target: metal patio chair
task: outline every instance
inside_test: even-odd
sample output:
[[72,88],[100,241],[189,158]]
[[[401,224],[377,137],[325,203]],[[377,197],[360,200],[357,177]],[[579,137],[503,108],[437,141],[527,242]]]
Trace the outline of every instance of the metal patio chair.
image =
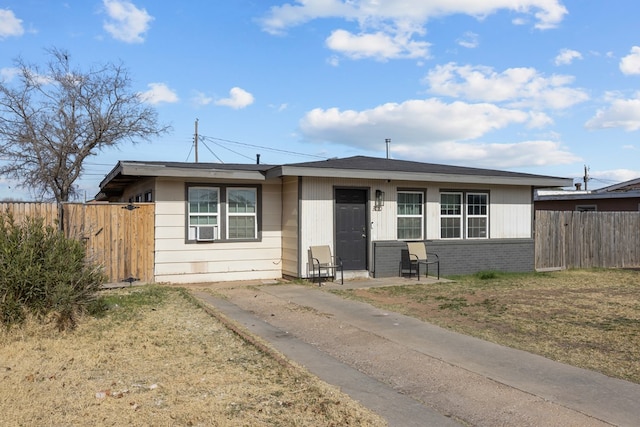
[[317,278],[321,287],[322,283],[322,277],[331,277],[335,280],[336,279],[337,271],[340,271],[341,279],[341,284],[344,284],[343,271],[343,266],[340,258],[332,255],[330,247],[327,244],[322,246],[310,246],[310,256],[312,264],[312,283]]
[[[427,252],[425,242],[421,241],[418,242],[407,242],[407,246],[410,262],[410,275],[412,272],[412,268],[415,264],[418,281],[420,278],[420,265],[424,265],[426,269],[425,273],[425,277],[427,277],[430,264],[437,264],[437,275],[438,281],[440,276],[440,266],[438,254]],[[431,255],[431,258],[427,257]]]

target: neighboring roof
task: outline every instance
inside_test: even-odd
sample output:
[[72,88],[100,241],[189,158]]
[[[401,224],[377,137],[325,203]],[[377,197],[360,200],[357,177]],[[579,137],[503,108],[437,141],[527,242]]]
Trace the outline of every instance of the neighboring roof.
[[582,191],[576,190],[572,191],[564,190],[538,190],[534,196],[534,201],[581,200],[593,200],[612,199],[635,198],[640,198],[640,178],[589,191],[584,190]]
[[637,179],[630,180],[599,189],[594,191],[599,193],[604,192],[625,192],[634,191],[636,192],[640,191],[640,178],[635,178]]
[[497,170],[455,166],[361,156],[355,156],[346,158],[284,165],[275,167],[267,172],[267,177],[276,176],[305,176],[373,179],[410,180],[450,183],[467,183],[471,182],[483,184],[522,185],[538,187],[564,187],[573,185],[572,179]]
[[548,201],[571,200],[577,201],[582,200],[588,201],[589,200],[615,199],[632,198],[640,198],[640,192],[629,192],[625,193],[611,192],[581,191],[556,191],[552,192],[542,191],[537,191],[534,197],[534,201]]
[[197,163],[145,161],[120,161],[100,184],[101,192],[96,198],[103,200],[121,195],[127,186],[145,177],[175,177],[191,179],[221,178],[225,179],[262,180],[287,176],[299,176],[372,179],[405,180],[448,183],[476,183],[490,185],[520,185],[541,188],[572,186],[572,178],[563,178],[505,171],[434,164],[400,160],[359,156],[340,159],[336,158],[320,161],[279,165],[249,164]]

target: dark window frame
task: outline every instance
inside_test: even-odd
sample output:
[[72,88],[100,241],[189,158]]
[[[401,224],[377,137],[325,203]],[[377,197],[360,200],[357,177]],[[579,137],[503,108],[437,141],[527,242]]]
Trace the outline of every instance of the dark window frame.
[[[185,184],[185,243],[190,244],[225,243],[256,242],[262,241],[262,219],[263,215],[262,208],[262,185],[258,184],[240,184],[210,183],[190,182]],[[190,213],[189,198],[189,189],[194,187],[199,188],[209,188],[218,190],[218,209],[217,216],[218,238],[212,241],[200,241],[190,237],[190,230],[189,217]],[[256,221],[256,236],[253,238],[228,238],[227,234],[228,230],[228,220],[229,216],[228,211],[227,198],[229,189],[251,189],[256,191],[256,211],[255,215]]]

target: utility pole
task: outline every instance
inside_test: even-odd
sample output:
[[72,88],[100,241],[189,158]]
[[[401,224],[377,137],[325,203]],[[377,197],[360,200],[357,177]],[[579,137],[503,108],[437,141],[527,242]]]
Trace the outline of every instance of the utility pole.
[[583,176],[584,188],[586,192],[588,189],[588,184],[587,184],[590,178],[588,175],[588,168],[585,164],[584,169],[584,178]]
[[198,163],[198,137],[199,139],[198,132],[198,119],[196,119],[195,122],[195,163]]

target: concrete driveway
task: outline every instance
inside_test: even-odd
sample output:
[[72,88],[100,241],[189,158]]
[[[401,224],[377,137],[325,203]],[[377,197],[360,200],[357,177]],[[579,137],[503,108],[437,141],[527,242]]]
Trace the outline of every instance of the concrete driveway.
[[[231,321],[268,342],[273,348],[327,382],[336,386],[385,418],[391,426],[437,426],[460,425],[489,426],[640,426],[640,385],[607,377],[600,374],[551,361],[542,357],[490,343],[443,329],[400,314],[381,310],[364,303],[346,300],[326,291],[344,286],[330,283],[320,287],[291,284],[262,284],[258,286],[218,284],[205,289],[192,289],[195,296]],[[345,282],[344,287],[387,286],[390,282],[383,280],[373,281],[356,280]]]

